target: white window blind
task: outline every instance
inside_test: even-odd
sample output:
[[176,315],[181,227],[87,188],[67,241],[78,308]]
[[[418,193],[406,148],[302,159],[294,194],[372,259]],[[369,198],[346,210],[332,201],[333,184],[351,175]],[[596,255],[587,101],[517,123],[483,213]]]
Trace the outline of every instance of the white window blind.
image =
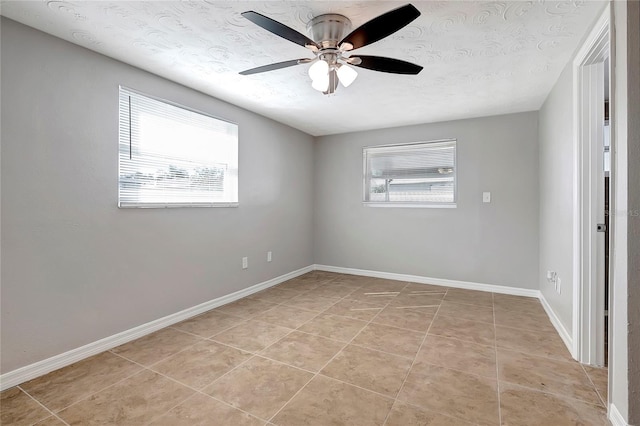
[[442,141],[369,147],[363,148],[364,166],[364,202],[374,205],[424,206],[455,206],[456,198],[456,140],[446,140]]
[[194,206],[213,207],[238,205],[238,125],[228,122],[163,101],[151,98],[121,87],[119,98],[119,207],[173,207]]

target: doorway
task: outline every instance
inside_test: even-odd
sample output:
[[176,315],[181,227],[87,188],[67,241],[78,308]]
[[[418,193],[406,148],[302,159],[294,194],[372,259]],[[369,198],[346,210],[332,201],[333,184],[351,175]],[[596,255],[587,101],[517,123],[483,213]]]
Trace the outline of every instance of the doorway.
[[[606,214],[606,201],[609,194],[609,179],[606,175],[605,159],[609,156],[605,146],[606,133],[609,127],[605,125],[605,101],[609,94],[610,14],[608,5],[574,60],[575,134],[575,151],[576,157],[574,186],[575,190],[574,205],[574,283],[573,352],[576,359],[583,363],[601,367],[606,365],[608,325],[608,247],[609,235],[607,231],[613,224],[613,216]],[[608,175],[614,172],[609,166]]]

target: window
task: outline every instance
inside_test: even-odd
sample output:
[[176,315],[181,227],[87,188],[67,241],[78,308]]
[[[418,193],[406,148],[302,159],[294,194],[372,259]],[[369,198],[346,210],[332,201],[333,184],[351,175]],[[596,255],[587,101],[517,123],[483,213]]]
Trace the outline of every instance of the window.
[[121,86],[119,100],[119,207],[175,207],[194,206],[209,207],[238,205],[238,126],[228,122],[166,102],[147,97]]
[[451,140],[369,147],[363,148],[364,166],[364,200],[365,204],[376,206],[455,207],[456,197],[456,140]]

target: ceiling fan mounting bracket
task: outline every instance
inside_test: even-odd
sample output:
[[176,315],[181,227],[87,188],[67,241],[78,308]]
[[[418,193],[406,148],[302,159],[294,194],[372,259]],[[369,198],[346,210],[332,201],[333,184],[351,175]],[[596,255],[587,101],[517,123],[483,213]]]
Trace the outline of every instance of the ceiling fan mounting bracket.
[[344,36],[346,36],[351,29],[352,25],[350,20],[345,16],[338,14],[323,14],[312,19],[307,25],[307,29],[312,39],[320,46],[321,50],[328,49],[338,49],[338,44]]

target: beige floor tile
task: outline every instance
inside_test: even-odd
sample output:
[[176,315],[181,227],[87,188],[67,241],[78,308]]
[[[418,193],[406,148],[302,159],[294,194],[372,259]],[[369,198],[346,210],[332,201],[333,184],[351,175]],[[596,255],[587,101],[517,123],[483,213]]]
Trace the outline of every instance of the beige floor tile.
[[292,331],[291,329],[271,324],[264,323],[259,321],[250,320],[237,326],[227,330],[212,337],[211,339],[221,343],[229,345],[239,349],[251,352],[256,352],[261,350],[274,343]]
[[401,402],[396,401],[391,411],[385,424],[387,426],[470,426],[473,424],[468,422],[438,413]]
[[369,426],[382,425],[393,403],[393,400],[371,392],[322,376],[317,376],[281,410],[273,420],[274,424],[281,426],[323,426],[330,425]]
[[369,289],[365,286],[364,286],[345,297],[345,299],[359,301],[367,303],[382,308],[391,302],[398,294],[398,292],[392,292],[376,291]]
[[52,415],[45,409],[17,387],[13,387],[0,393],[0,424],[5,425],[25,426],[33,424]]
[[445,294],[446,293],[421,293],[417,294],[407,293],[401,293],[391,300],[390,305],[394,306],[419,308],[420,307],[438,307],[441,303]]
[[538,331],[546,331],[551,333],[555,333],[555,329],[545,312],[531,312],[508,309],[500,308],[495,308],[495,323],[497,326],[501,326]]
[[297,328],[318,315],[317,311],[311,311],[284,305],[280,305],[253,318],[255,320],[277,325],[293,329]]
[[586,365],[582,365],[592,382],[595,386],[601,398],[602,402],[606,405],[608,398],[608,368],[599,368],[593,367]]
[[34,424],[34,426],[65,426],[65,423],[56,417],[55,416],[51,416],[39,422]]
[[249,299],[258,300],[270,303],[274,303],[278,304],[284,301],[300,295],[300,292],[288,289],[281,288],[277,287],[271,287],[271,288],[258,292],[248,296]]
[[295,291],[299,293],[305,293],[318,287],[321,284],[314,282],[308,282],[304,281],[294,278],[278,285],[274,288],[279,288],[281,289]]
[[409,282],[401,291],[401,293],[425,293],[429,292],[436,293],[445,293],[450,288],[443,286],[429,284],[413,283]]
[[282,339],[263,350],[260,354],[266,357],[297,367],[311,371],[318,372],[344,345],[344,343],[318,336],[295,331]]
[[373,320],[375,323],[413,330],[422,332],[426,332],[430,325],[438,308],[433,307],[417,308],[406,308],[398,306],[389,305],[380,312]]
[[268,310],[276,306],[275,304],[256,299],[243,298],[231,303],[218,307],[215,311],[220,313],[237,316],[245,318],[250,318]]
[[349,317],[366,321],[371,320],[381,309],[379,305],[355,300],[343,299],[325,311],[325,313]]
[[313,374],[273,361],[259,357],[255,357],[221,378],[205,389],[206,393],[226,402],[242,410],[264,419],[269,419],[288,401],[312,378]]
[[438,315],[452,316],[457,318],[492,324],[494,323],[494,311],[492,307],[473,305],[450,302],[446,300],[442,302],[438,311]]
[[108,352],[104,352],[22,384],[23,389],[52,411],[58,411],[76,402],[141,370],[141,366]]
[[412,369],[397,399],[403,401],[474,423],[486,425],[495,425],[499,424],[497,384],[496,380],[436,366],[432,366],[426,371],[422,368],[419,373]]
[[145,423],[164,413],[191,395],[192,390],[160,375],[150,371],[146,370],[139,373],[65,409],[58,413],[63,420],[71,425],[137,425]]
[[331,284],[341,285],[348,286],[354,289],[354,290],[361,287],[366,284],[366,281],[370,278],[361,276],[349,275],[342,275],[333,279],[331,282]]
[[309,293],[305,293],[297,297],[283,302],[286,305],[296,307],[302,309],[310,310],[314,311],[321,312],[327,309],[333,305],[340,299],[320,297],[307,294]]
[[198,335],[199,336],[207,338],[219,333],[240,323],[246,321],[246,319],[240,317],[223,314],[216,310],[205,313],[174,325],[172,327],[182,331]]
[[434,320],[429,330],[429,334],[469,341],[474,343],[492,346],[495,346],[495,333],[493,324],[486,323],[448,316],[442,316],[438,314]]
[[411,359],[405,358],[356,346],[349,345],[340,352],[326,367],[322,369],[321,374],[395,398],[412,363]]
[[321,314],[299,328],[300,331],[342,341],[350,341],[367,323],[367,322],[351,318],[333,315]]
[[497,377],[496,358],[496,352],[494,347],[476,344],[471,342],[436,336],[428,335],[416,358],[414,369],[419,372],[429,368],[432,364],[486,377],[494,379]]
[[358,289],[349,286],[345,286],[328,283],[306,293],[307,295],[312,296],[317,296],[329,298],[333,298],[340,299],[352,293]]
[[601,404],[601,401],[595,389],[584,370],[578,363],[562,361],[529,355],[524,353],[498,349],[498,364],[499,380],[546,392],[560,395],[564,397],[578,399],[591,404]]
[[557,333],[553,332],[541,332],[530,330],[517,329],[508,327],[496,326],[496,345],[500,348],[509,349],[534,355],[545,356],[551,358],[571,361],[573,360],[565,345]]
[[166,328],[153,333],[133,341],[112,349],[113,353],[123,356],[131,360],[146,366],[151,365],[172,355],[202,340],[201,338],[170,328]]
[[477,305],[482,306],[493,307],[493,294],[489,292],[476,291],[472,290],[458,289],[449,289],[444,299],[451,302],[458,303]]
[[239,364],[250,358],[251,354],[211,341],[203,341],[183,351],[176,354],[153,366],[153,370],[172,378],[195,389],[200,389],[207,385]]
[[498,309],[521,311],[527,311],[533,313],[544,313],[544,310],[540,302],[537,298],[520,296],[509,295],[494,293],[494,307]]
[[366,282],[361,289],[376,292],[399,292],[405,288],[408,283],[403,281],[390,280],[384,279],[373,279]]
[[322,271],[314,271],[309,273],[304,274],[295,278],[301,282],[310,282],[322,284],[332,280],[340,275],[340,274],[331,273]]
[[587,425],[592,426],[609,424],[604,408],[579,402],[575,400],[565,399],[561,397],[508,384],[500,383],[500,395],[502,424],[506,426],[536,426],[543,425],[564,426]]
[[195,394],[187,400],[152,422],[150,426],[209,426],[213,424],[221,425],[246,426],[263,426],[265,422],[257,418],[220,402],[208,396],[201,394]]
[[363,346],[411,358],[415,356],[424,337],[425,333],[378,324],[371,323],[364,328],[353,341],[352,343]]
[[332,280],[340,277],[344,274],[333,272],[316,270],[302,276],[303,278],[308,276],[310,278],[309,279]]

